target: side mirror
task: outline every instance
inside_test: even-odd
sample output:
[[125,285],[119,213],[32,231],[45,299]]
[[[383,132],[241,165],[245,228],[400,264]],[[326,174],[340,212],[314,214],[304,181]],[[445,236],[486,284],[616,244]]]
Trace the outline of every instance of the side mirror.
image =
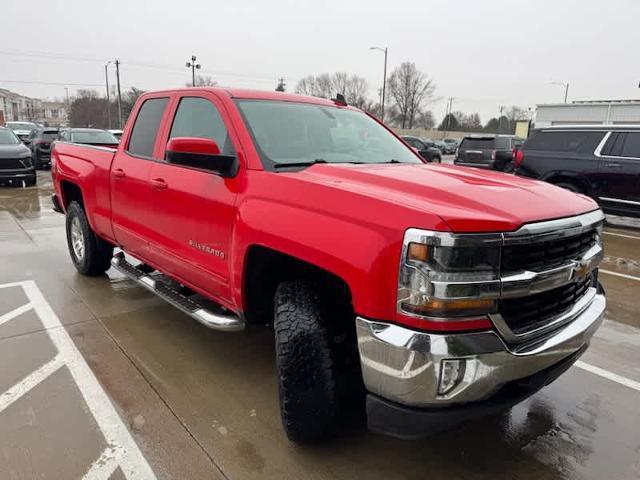
[[218,174],[223,177],[228,178],[233,177],[238,173],[239,164],[236,156],[226,155],[222,155],[216,142],[210,139],[191,137],[174,137],[168,141],[166,151],[166,159],[168,163],[179,165],[210,171]]

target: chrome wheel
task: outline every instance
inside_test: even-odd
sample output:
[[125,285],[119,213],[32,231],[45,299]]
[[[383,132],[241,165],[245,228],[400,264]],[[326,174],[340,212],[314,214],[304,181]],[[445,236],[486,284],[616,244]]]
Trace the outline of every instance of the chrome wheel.
[[70,232],[71,236],[71,240],[72,248],[77,260],[80,261],[84,258],[85,250],[85,241],[79,218],[78,217],[74,217],[71,222]]

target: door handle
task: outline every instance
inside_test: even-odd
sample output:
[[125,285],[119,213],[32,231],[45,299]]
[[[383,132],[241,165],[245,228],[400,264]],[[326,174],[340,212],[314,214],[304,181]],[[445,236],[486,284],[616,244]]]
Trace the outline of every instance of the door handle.
[[162,190],[167,189],[168,185],[164,179],[160,178],[155,178],[157,179],[151,179],[150,182],[153,188],[157,189],[158,190]]
[[114,177],[120,178],[125,177],[125,173],[123,169],[119,168],[112,170],[112,173]]
[[606,163],[605,166],[611,168],[620,168],[623,166],[619,163],[611,162],[610,163]]

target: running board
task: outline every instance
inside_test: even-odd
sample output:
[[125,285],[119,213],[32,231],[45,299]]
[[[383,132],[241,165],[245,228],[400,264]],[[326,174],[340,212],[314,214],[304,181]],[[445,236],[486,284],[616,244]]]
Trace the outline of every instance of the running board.
[[129,278],[169,303],[202,324],[211,329],[223,331],[239,331],[244,329],[245,324],[237,315],[216,313],[206,308],[195,300],[184,295],[166,283],[157,278],[154,278],[146,272],[138,268],[127,261],[123,252],[119,252],[111,259],[111,265],[117,270]]

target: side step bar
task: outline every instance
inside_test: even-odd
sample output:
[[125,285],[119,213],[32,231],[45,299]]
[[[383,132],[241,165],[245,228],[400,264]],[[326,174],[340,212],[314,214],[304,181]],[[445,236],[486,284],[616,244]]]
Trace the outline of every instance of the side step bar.
[[149,274],[133,265],[127,261],[123,252],[119,252],[111,259],[111,265],[117,270],[129,278],[166,301],[205,326],[215,330],[226,331],[239,331],[244,329],[245,324],[237,315],[216,313],[199,304],[196,300],[182,294],[163,281],[154,278]]

